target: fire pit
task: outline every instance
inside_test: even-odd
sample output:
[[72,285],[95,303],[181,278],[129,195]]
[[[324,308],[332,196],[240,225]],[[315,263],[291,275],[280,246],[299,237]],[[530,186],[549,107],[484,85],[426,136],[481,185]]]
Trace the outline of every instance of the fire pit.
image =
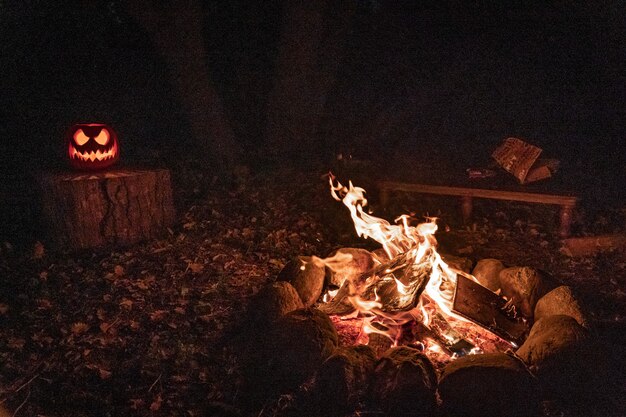
[[563,395],[576,395],[586,389],[589,375],[581,361],[582,356],[593,354],[587,328],[587,319],[571,289],[557,284],[544,272],[525,267],[506,267],[497,259],[480,260],[471,273],[465,261],[438,253],[435,235],[437,228],[436,218],[419,224],[407,216],[400,216],[394,224],[366,212],[365,190],[351,184],[344,186],[330,176],[331,195],[348,208],[358,236],[380,242],[381,248],[373,252],[352,248],[343,248],[325,258],[314,256],[296,258],[282,270],[277,282],[262,291],[250,305],[257,326],[262,327],[261,343],[246,353],[250,358],[248,382],[261,397],[302,389],[313,394],[315,409],[332,414],[351,412],[360,409],[390,414],[429,415],[439,408],[454,414],[473,415],[535,415],[540,399]]
[[[479,284],[475,277],[452,265],[448,265],[437,251],[437,243],[434,235],[437,229],[436,218],[413,226],[408,216],[399,217],[395,226],[363,211],[367,204],[364,190],[351,184],[347,187],[333,182],[332,175],[330,184],[332,196],[346,205],[349,209],[358,235],[365,238],[371,238],[381,244],[383,252],[373,259],[374,268],[351,274],[344,271],[351,260],[342,253],[320,261],[335,275],[340,275],[340,279],[330,279],[340,285],[337,290],[328,290],[319,308],[328,314],[344,316],[355,313],[362,319],[362,331],[355,343],[367,344],[369,334],[379,334],[388,337],[392,345],[417,343],[426,353],[444,354],[452,358],[484,351],[486,342],[504,348],[517,347],[527,330],[526,322],[519,316],[511,303]],[[480,325],[483,330],[471,326],[470,322]],[[474,333],[473,341],[464,335]]]

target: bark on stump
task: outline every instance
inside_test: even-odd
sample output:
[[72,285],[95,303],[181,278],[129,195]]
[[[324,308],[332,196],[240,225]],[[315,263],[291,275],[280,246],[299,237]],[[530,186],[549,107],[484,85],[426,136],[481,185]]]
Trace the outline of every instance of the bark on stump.
[[52,243],[58,247],[73,249],[83,249],[112,244],[130,244],[162,235],[165,228],[172,225],[175,217],[169,171],[164,169],[152,170],[120,169],[103,172],[91,173],[57,173],[43,175],[40,180],[42,203],[42,212]]

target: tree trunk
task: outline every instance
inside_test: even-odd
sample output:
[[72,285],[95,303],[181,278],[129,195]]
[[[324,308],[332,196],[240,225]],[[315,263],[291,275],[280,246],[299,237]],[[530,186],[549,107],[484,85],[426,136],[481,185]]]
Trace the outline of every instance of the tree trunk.
[[335,82],[337,70],[343,54],[344,44],[354,10],[354,3],[350,1],[316,0],[292,0],[284,2],[282,29],[276,67],[276,76],[273,89],[268,100],[266,140],[271,153],[275,156],[282,154],[291,157],[301,156],[302,149],[315,152],[319,150],[317,138],[318,131],[328,95]]
[[175,217],[169,171],[165,170],[123,170],[119,169],[91,174],[87,173],[63,173],[45,174],[39,179],[44,217],[52,243],[57,247],[73,249],[91,248],[111,244],[121,244],[126,245],[157,237],[165,232],[167,227],[172,226]]
[[157,49],[161,54],[169,69],[172,83],[176,90],[184,110],[188,116],[192,134],[203,152],[212,157],[226,168],[232,168],[241,154],[240,149],[220,98],[212,82],[209,69],[208,56],[203,38],[203,14],[200,1],[193,0],[169,1],[165,6],[149,0],[133,0],[128,3],[129,12],[150,35]]

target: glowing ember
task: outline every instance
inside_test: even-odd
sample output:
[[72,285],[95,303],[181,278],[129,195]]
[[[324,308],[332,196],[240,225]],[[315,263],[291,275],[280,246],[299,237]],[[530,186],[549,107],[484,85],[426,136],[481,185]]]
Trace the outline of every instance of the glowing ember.
[[[463,326],[465,336],[473,333],[466,329],[475,325],[452,311],[452,307],[458,274],[476,281],[474,277],[447,265],[436,250],[437,242],[434,236],[437,226],[435,218],[428,218],[426,222],[417,224],[407,215],[400,216],[394,224],[365,212],[367,202],[364,189],[349,183],[347,187],[338,182],[331,174],[329,179],[331,194],[336,200],[341,201],[349,210],[358,236],[372,239],[380,243],[388,258],[388,262],[382,260],[370,271],[359,276],[344,279],[338,290],[329,291],[324,295],[322,309],[334,315],[345,316],[355,311],[361,319],[361,331],[355,343],[367,343],[369,333],[378,333],[388,337],[394,345],[418,340],[423,344],[425,352],[450,357],[456,354],[477,353],[480,349],[462,338],[453,327]],[[314,258],[334,271],[339,271],[352,257],[348,254],[339,254],[329,259]],[[487,332],[483,330],[473,334],[473,339],[493,340],[497,336],[477,337]],[[419,335],[407,330],[417,328]]]

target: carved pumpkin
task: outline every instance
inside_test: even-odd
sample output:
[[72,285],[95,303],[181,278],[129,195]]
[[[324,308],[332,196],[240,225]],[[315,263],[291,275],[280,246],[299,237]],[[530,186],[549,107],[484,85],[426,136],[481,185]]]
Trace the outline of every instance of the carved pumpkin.
[[89,170],[99,170],[113,165],[119,158],[119,146],[117,136],[111,127],[105,124],[95,123],[90,123],[86,124],[79,124],[73,125],[67,132],[68,152],[70,163],[74,168]]

